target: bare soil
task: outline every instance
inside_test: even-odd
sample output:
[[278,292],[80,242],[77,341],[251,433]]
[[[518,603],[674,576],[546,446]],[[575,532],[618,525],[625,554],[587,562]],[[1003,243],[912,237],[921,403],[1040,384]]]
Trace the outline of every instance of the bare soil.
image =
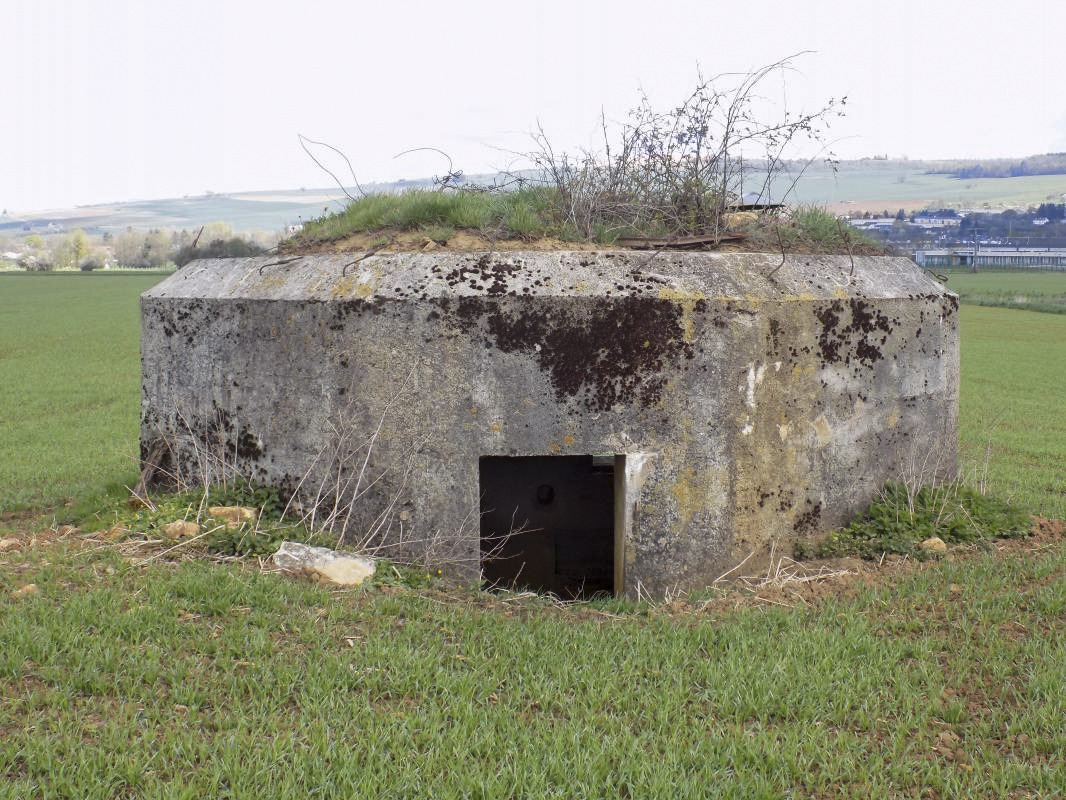
[[611,248],[595,243],[566,241],[549,237],[533,239],[491,239],[477,232],[469,230],[459,230],[446,240],[433,240],[420,231],[381,230],[372,232],[361,232],[336,240],[306,244],[291,244],[282,248],[284,253],[315,254],[352,253],[369,251],[386,253],[428,251],[464,252],[485,251],[589,251],[620,248]]

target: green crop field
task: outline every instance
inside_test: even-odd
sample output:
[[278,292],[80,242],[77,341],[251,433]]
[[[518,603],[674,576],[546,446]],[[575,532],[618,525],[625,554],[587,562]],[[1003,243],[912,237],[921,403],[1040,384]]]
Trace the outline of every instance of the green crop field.
[[948,273],[948,286],[959,294],[963,303],[975,305],[994,306],[1057,313],[1066,313],[1066,272],[1040,271],[984,271],[976,273],[965,271],[952,271]]
[[926,174],[927,164],[919,162],[887,161],[853,161],[840,164],[836,172],[824,168],[810,169],[797,184],[791,201],[833,205],[838,208],[894,211],[898,208],[949,207],[979,208],[987,204],[991,206],[1024,207],[1050,201],[1059,202],[1066,189],[1066,175],[1046,175],[1003,178],[958,179],[942,174]]
[[102,273],[30,274],[0,274],[0,510],[54,506],[71,497],[95,491],[109,482],[130,480],[137,473],[136,442],[139,407],[139,294],[161,279],[161,274]]
[[[1057,798],[1066,786],[1066,580],[1066,551],[1061,547],[971,557],[896,575],[894,581],[819,602],[728,610],[618,603],[557,608],[536,599],[392,588],[332,592],[245,566],[196,562],[135,564],[115,547],[85,548],[68,540],[0,555],[0,797],[86,800],[117,798],[707,798]],[[14,600],[12,588],[33,581],[37,593]]]
[[[1045,539],[908,568],[888,566],[880,579],[823,594],[733,605],[733,595],[656,605],[611,599],[561,608],[544,599],[382,582],[368,589],[335,591],[260,571],[256,562],[169,561],[135,545],[45,535],[31,544],[34,521],[0,514],[0,537],[15,535],[20,544],[0,553],[0,800],[28,798],[555,797],[1056,798],[1066,786],[1066,549]],[[45,508],[133,477],[138,412],[137,295],[159,275],[0,275],[0,508]],[[962,309],[962,441],[967,469],[982,468],[987,445],[989,486],[1044,514],[1066,516],[1065,316],[965,305]]]

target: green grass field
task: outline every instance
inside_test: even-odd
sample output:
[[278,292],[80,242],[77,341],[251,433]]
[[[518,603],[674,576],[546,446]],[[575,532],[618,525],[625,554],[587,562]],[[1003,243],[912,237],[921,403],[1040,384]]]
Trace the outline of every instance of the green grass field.
[[[335,591],[261,572],[255,563],[147,562],[128,548],[74,537],[30,544],[27,523],[0,519],[0,528],[14,524],[22,546],[0,554],[0,800],[31,798],[552,797],[1057,798],[1066,786],[1066,548],[1039,542],[888,573],[889,579],[817,600],[739,608],[604,601],[561,608],[539,599],[396,587]],[[108,480],[132,480],[138,412],[137,295],[159,275],[0,276],[0,507],[43,507],[96,491]],[[963,306],[962,441],[968,462],[979,463],[991,436],[990,486],[1046,514],[1066,515],[1066,417],[1063,413],[1066,316]],[[15,597],[29,583],[37,592]]]
[[136,474],[136,429],[139,412],[139,294],[161,279],[160,273],[32,274],[0,274],[0,510],[52,506],[115,481],[127,481]]
[[1051,313],[1066,313],[1066,272],[1036,271],[1012,271],[971,273],[967,271],[952,271],[948,274],[948,286],[959,294],[962,302],[969,304],[1039,311]]
[[983,473],[986,450],[988,454],[988,483],[990,490],[1009,496],[1034,512],[1066,518],[1066,327],[1066,316],[997,308],[962,306],[962,373],[960,407],[960,444],[965,457],[964,474]]
[[[1056,798],[1066,786],[1066,580],[1066,553],[1061,546],[1025,554],[980,556],[898,575],[896,581],[816,605],[715,611],[642,605],[553,607],[541,601],[398,589],[332,592],[246,567],[190,562],[136,567],[112,547],[89,549],[68,543],[0,555],[0,798],[287,798],[300,797],[527,798]],[[15,601],[10,590],[32,580],[38,593]]]
[[[1024,207],[1049,201],[1061,202],[1061,196],[1066,190],[1066,175],[1046,175],[1005,178],[957,179],[944,174],[926,174],[927,164],[920,162],[886,161],[841,162],[836,172],[819,166],[808,170],[797,184],[789,201],[832,205],[839,209],[886,210],[893,212],[898,208],[951,207],[979,208],[985,205],[996,206]],[[787,183],[783,180],[778,183],[787,189]]]

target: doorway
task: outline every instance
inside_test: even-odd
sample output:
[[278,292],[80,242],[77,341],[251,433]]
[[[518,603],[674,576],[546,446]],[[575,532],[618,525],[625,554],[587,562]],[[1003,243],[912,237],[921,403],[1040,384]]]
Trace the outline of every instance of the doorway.
[[583,599],[615,592],[615,456],[578,456],[484,457],[480,458],[481,524],[481,555],[483,576],[488,586],[551,593],[565,599]]

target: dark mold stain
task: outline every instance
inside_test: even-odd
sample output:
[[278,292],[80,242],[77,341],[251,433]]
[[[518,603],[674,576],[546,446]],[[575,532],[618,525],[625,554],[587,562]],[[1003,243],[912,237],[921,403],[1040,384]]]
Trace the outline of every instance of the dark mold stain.
[[807,499],[807,510],[798,515],[794,524],[794,530],[800,534],[805,534],[813,532],[817,530],[822,510],[821,502],[812,503]]
[[465,329],[481,328],[494,346],[504,352],[529,354],[546,374],[559,400],[578,399],[590,411],[608,411],[618,404],[651,407],[661,398],[670,363],[695,358],[694,347],[684,341],[681,307],[671,301],[646,297],[617,298],[606,304],[560,303],[557,298],[517,310],[478,298],[465,297],[454,303],[454,314]]
[[[868,367],[883,359],[882,347],[893,330],[893,321],[863,298],[852,298],[846,305],[841,301],[835,301],[815,312],[821,327],[818,338],[819,349],[823,366],[842,363],[849,366],[854,360]],[[845,313],[850,317],[850,323],[843,325]]]

